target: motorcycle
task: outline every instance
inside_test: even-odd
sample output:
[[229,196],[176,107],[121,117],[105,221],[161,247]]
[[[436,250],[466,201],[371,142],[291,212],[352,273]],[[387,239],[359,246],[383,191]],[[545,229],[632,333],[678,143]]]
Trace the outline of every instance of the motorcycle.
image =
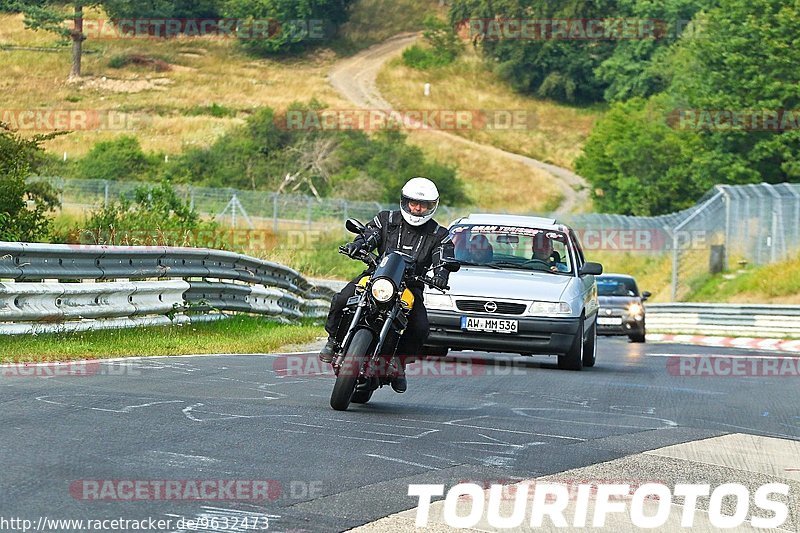
[[[347,301],[340,327],[347,327],[343,340],[334,354],[332,365],[337,378],[330,399],[330,405],[335,410],[347,410],[350,403],[365,404],[370,400],[375,390],[390,384],[392,379],[397,376],[399,363],[395,356],[398,343],[408,324],[408,317],[415,303],[415,297],[407,287],[409,281],[414,280],[431,286],[431,279],[424,275],[414,275],[414,258],[402,252],[392,251],[379,258],[371,252],[361,251],[350,258],[363,261],[372,273],[361,277],[357,284],[355,294]],[[355,234],[360,234],[367,243],[366,226],[354,219],[347,219],[346,229]],[[433,266],[429,271],[439,268],[452,272],[458,271],[461,265],[453,259],[444,259],[441,264]],[[344,247],[340,247],[339,252],[345,254]]]

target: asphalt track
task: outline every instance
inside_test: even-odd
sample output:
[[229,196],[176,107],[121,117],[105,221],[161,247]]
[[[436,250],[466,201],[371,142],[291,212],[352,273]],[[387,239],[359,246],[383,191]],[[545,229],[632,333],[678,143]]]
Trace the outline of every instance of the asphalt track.
[[[417,500],[406,495],[409,483],[443,483],[449,486],[465,480],[508,483],[590,467],[668,446],[732,434],[759,435],[795,445],[800,439],[800,407],[797,376],[741,376],[681,375],[674,356],[775,356],[768,352],[663,344],[631,344],[620,338],[600,338],[597,367],[579,372],[559,371],[548,356],[526,358],[494,357],[516,364],[418,363],[410,368],[410,390],[402,396],[383,388],[367,406],[354,406],[347,412],[333,412],[328,405],[332,376],[316,374],[315,358],[301,355],[209,356],[141,359],[60,370],[4,367],[0,379],[0,461],[0,518],[96,519],[216,519],[216,528],[170,526],[169,531],[252,531],[257,517],[269,517],[269,531],[336,531],[357,527],[416,506]],[[85,480],[167,481],[172,480],[272,480],[270,498],[257,501],[224,499],[193,501],[146,497],[138,501],[91,499]],[[698,474],[674,472],[667,461],[659,472],[640,473],[651,479],[689,478]],[[783,468],[788,472],[800,471],[799,463]]]

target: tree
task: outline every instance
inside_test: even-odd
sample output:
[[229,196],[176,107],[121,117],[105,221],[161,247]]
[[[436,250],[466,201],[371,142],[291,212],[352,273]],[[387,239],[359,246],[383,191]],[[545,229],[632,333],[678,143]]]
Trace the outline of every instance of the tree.
[[[69,78],[73,79],[81,77],[82,46],[87,37],[83,32],[84,12],[85,7],[103,4],[98,1],[75,0],[65,4],[72,7],[72,16],[65,14],[60,7],[65,3],[54,0],[46,0],[42,2],[22,2],[20,6],[25,16],[25,24],[28,29],[49,31],[72,41],[72,65]],[[65,21],[71,21],[72,27],[63,25]]]
[[184,19],[198,18],[207,19],[219,18],[222,0],[153,0],[134,2],[127,0],[104,0],[104,7],[110,19],[128,19],[132,18],[161,19],[169,18]]
[[[800,103],[800,49],[797,45],[798,27],[800,23],[800,3],[781,0],[720,0],[720,6],[703,14],[699,21],[700,33],[679,43],[670,59],[672,82],[668,90],[681,107],[696,112],[698,116],[710,116],[714,122],[707,126],[698,120],[698,130],[708,151],[718,158],[735,158],[736,166],[721,169],[718,180],[727,183],[800,181],[800,114],[797,110]],[[731,127],[731,119],[720,120],[720,111],[732,117],[736,114],[745,121],[743,127]]]
[[0,122],[0,241],[35,241],[47,235],[50,228],[50,221],[46,215],[59,205],[57,193],[46,183],[28,183],[26,180],[37,164],[37,156],[41,150],[40,143],[53,138],[59,134],[37,135],[30,139],[24,139]]
[[[602,100],[605,84],[594,74],[598,66],[613,53],[615,42],[611,39],[588,38],[579,33],[586,28],[581,21],[609,19],[622,16],[618,7],[618,0],[567,0],[563,2],[548,0],[455,0],[450,12],[451,22],[457,25],[468,23],[475,44],[480,46],[485,57],[496,63],[497,73],[518,91],[567,102],[593,102]],[[516,21],[540,21],[541,34],[515,36],[508,33]],[[567,29],[565,35],[556,31],[556,26]],[[469,21],[484,20],[483,24],[469,25]],[[605,32],[604,23],[594,27]]]
[[689,206],[714,184],[713,180],[694,171],[692,167],[696,150],[700,150],[699,141],[695,133],[674,129],[668,123],[667,118],[673,104],[664,94],[649,100],[635,98],[623,103],[614,104],[606,115],[598,121],[584,147],[583,154],[576,160],[575,169],[592,184],[595,205],[600,211],[632,215],[647,216],[669,213]]
[[661,214],[691,205],[714,184],[731,184],[800,182],[800,113],[796,112],[800,99],[800,74],[795,67],[800,59],[800,51],[795,44],[800,17],[800,5],[779,0],[719,0],[719,7],[695,15],[696,29],[679,40],[669,51],[663,63],[670,83],[665,91],[646,100],[639,98],[616,104],[595,126],[575,166],[596,188],[596,206],[605,211],[640,215]]
[[[17,5],[25,16],[25,24],[28,29],[50,31],[72,42],[72,64],[69,78],[79,78],[81,74],[81,67],[83,51],[83,42],[88,38],[84,32],[84,9],[91,7],[103,7],[112,18],[136,17],[141,18],[169,18],[206,17],[217,16],[217,0],[192,1],[188,0],[179,0],[175,2],[168,2],[164,0],[155,0],[148,6],[134,0],[74,0],[70,1],[56,0],[21,0]],[[71,15],[64,11],[65,6],[72,10]]]
[[622,101],[634,97],[647,97],[665,90],[670,82],[668,69],[664,69],[664,61],[673,45],[686,33],[690,36],[695,29],[689,23],[698,12],[715,7],[719,4],[719,0],[619,0],[620,11],[636,19],[653,21],[657,31],[653,38],[619,40],[614,48],[612,55],[601,63],[595,72],[596,76],[605,85],[604,98],[607,102]]

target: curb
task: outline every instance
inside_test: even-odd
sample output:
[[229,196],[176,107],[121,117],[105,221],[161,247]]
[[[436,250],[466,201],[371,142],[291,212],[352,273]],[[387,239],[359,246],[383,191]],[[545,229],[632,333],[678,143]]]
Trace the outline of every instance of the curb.
[[692,335],[656,334],[648,334],[647,339],[648,341],[676,343],[716,347],[722,347],[785,352],[800,353],[800,340],[789,340],[769,338],[730,337]]

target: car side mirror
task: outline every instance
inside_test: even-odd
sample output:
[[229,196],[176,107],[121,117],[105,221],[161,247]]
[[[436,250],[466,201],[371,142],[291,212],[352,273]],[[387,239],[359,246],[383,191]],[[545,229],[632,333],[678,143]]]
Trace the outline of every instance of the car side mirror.
[[345,226],[347,230],[351,233],[358,234],[362,234],[366,228],[364,224],[355,219],[351,218],[346,220]]
[[588,262],[581,267],[579,274],[580,276],[589,275],[601,275],[603,272],[603,267],[600,263]]
[[652,296],[651,292],[647,291],[644,291],[641,297],[642,301],[646,301],[648,299]]

